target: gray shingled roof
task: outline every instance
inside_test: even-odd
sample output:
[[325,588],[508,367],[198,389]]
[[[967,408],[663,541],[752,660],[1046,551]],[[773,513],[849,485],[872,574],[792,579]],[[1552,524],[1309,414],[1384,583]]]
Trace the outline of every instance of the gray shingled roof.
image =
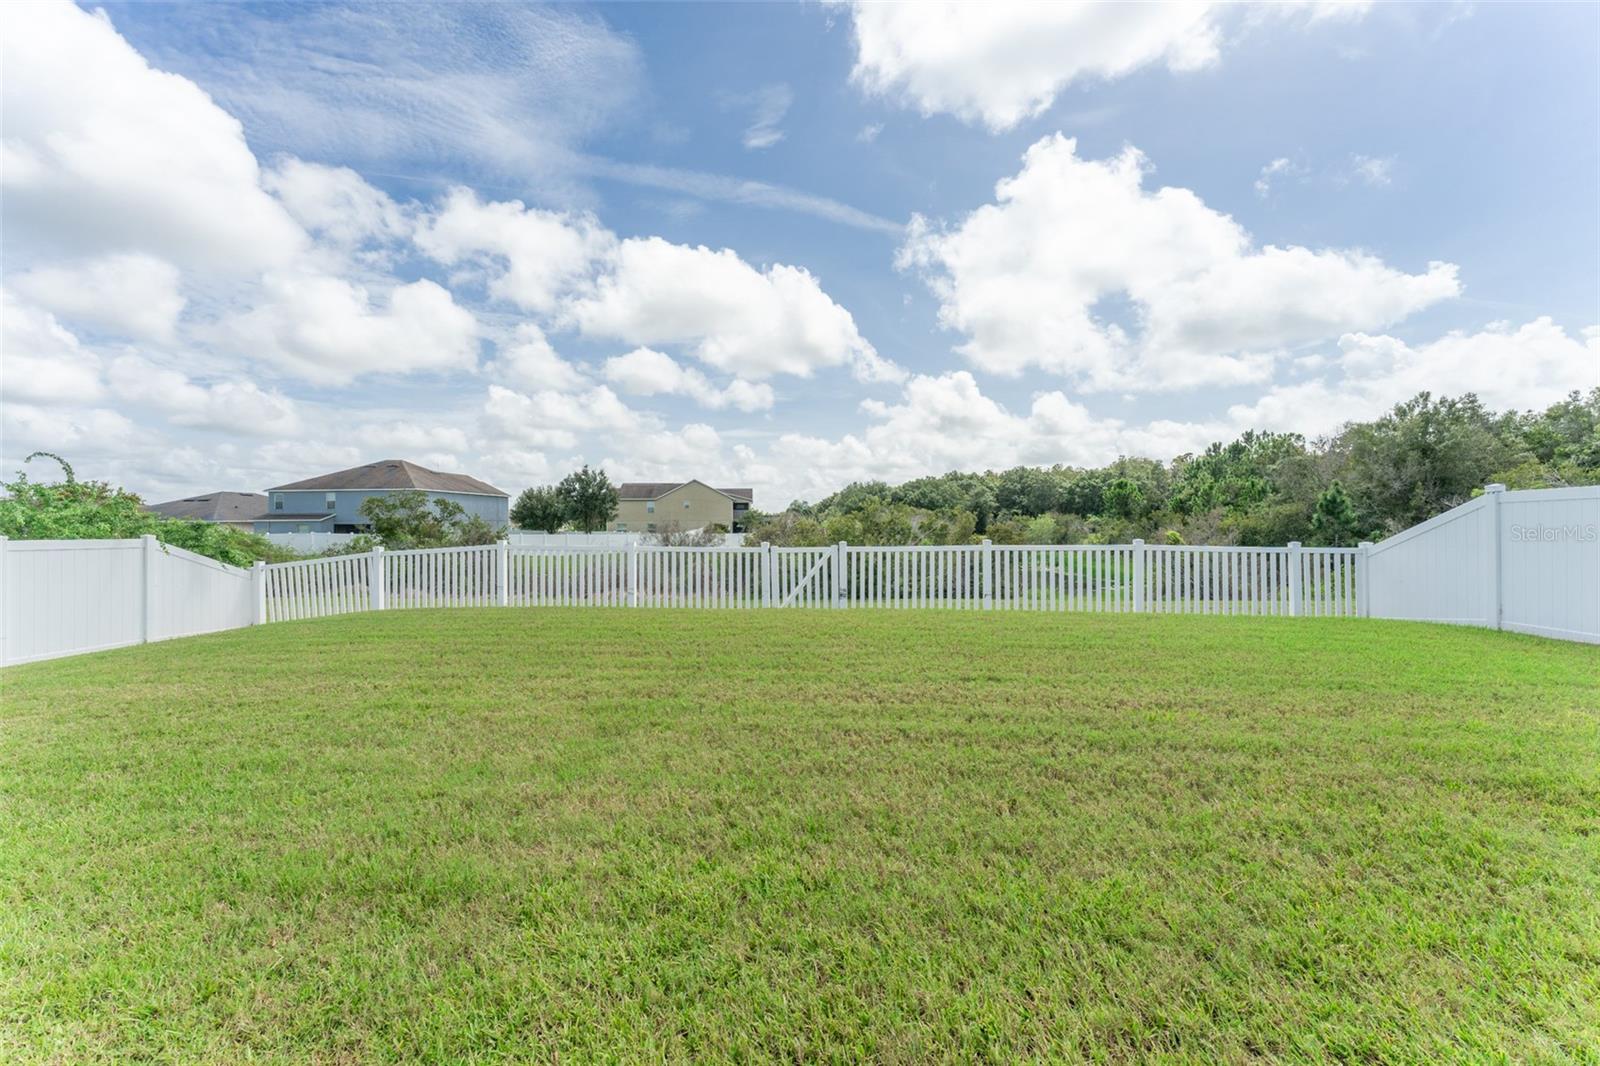
[[[618,486],[618,494],[620,499],[643,499],[648,500],[657,499],[689,482],[677,482],[675,483],[623,483]],[[717,492],[748,502],[753,501],[753,489],[747,488],[714,488]]]
[[246,522],[265,517],[267,509],[267,497],[261,494],[226,491],[219,491],[150,505],[145,509],[174,518],[195,519],[212,522]]
[[270,487],[268,491],[307,490],[354,490],[358,489],[401,490],[414,489],[427,491],[464,493],[508,497],[507,493],[468,475],[433,471],[405,460],[388,459],[287,484]]

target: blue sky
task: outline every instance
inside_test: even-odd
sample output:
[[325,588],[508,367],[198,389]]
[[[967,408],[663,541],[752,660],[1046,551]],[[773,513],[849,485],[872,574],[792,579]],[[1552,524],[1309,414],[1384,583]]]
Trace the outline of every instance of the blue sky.
[[5,38],[5,464],[41,447],[153,497],[265,485],[393,454],[486,477],[513,492],[589,461],[624,477],[752,484],[768,508],[860,478],[1180,453],[1253,427],[1325,433],[1425,389],[1529,408],[1600,382],[1600,9],[1592,5],[995,6],[944,9],[800,5],[401,6],[116,4],[94,10],[60,3],[11,8]]

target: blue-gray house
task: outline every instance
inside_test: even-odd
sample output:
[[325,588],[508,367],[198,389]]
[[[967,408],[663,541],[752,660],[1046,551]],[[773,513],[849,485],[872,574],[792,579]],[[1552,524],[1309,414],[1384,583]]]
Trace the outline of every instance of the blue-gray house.
[[447,498],[462,506],[468,515],[478,515],[495,528],[508,525],[509,496],[504,491],[468,475],[433,471],[407,461],[392,458],[267,489],[266,513],[255,519],[255,532],[362,532],[368,527],[359,507],[367,497],[409,490],[424,491],[430,499]]

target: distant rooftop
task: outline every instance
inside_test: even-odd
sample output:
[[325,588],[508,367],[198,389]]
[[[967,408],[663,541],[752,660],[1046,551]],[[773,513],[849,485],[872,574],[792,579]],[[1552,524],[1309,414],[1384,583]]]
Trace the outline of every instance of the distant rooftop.
[[249,522],[265,516],[267,509],[267,498],[264,494],[226,491],[218,491],[150,505],[145,509],[174,518],[195,519],[213,522]]
[[433,471],[406,460],[388,459],[295,482],[271,487],[268,491],[315,490],[406,490],[410,489],[439,492],[451,492],[508,497],[507,493],[468,475]]
[[[642,499],[649,500],[658,498],[690,482],[675,482],[673,483],[623,483],[618,486],[619,499]],[[753,501],[753,488],[712,488],[716,491],[733,498],[749,502]]]

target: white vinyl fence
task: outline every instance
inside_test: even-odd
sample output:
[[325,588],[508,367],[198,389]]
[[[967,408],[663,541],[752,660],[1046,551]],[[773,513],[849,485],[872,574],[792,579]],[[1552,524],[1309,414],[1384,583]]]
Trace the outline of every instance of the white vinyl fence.
[[1506,492],[1492,485],[1486,495],[1376,545],[1347,549],[1132,545],[889,547],[856,546],[666,548],[641,544],[519,547],[508,542],[478,547],[370,552],[237,569],[154,541],[7,541],[0,537],[0,663],[11,664],[249,625],[374,610],[454,606],[535,606],[1010,610],[1400,618],[1498,627],[1557,638],[1600,643],[1600,488]]
[[1490,485],[1482,496],[1370,547],[1371,616],[1485,626],[1600,644],[1600,487],[1507,491],[1503,485]]
[[379,609],[449,606],[552,606],[747,608],[923,608],[1331,616],[1361,614],[1359,549],[1153,546],[1137,541],[1125,546],[1003,546],[988,544],[941,547],[751,547],[665,548],[635,544],[611,548],[516,548],[505,542],[490,546],[369,553],[257,566],[258,613],[269,622]]
[[255,619],[252,573],[156,541],[150,535],[136,540],[0,541],[0,664],[13,664],[247,626]]

